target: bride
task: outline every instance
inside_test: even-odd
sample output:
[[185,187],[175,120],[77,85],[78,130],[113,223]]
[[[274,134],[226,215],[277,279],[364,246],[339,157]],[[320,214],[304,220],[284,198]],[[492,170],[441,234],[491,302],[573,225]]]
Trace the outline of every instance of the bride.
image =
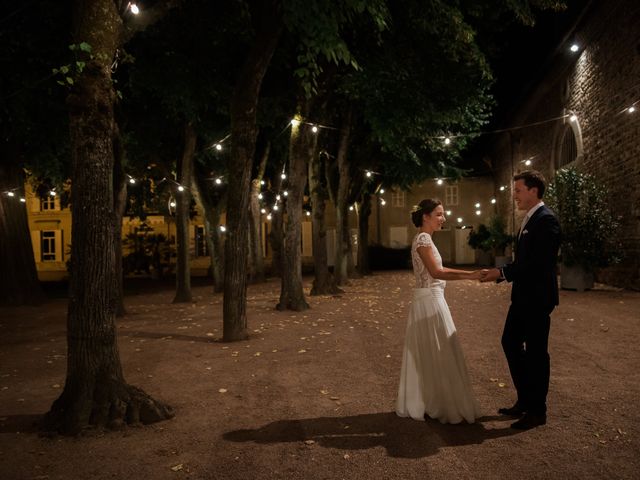
[[397,415],[423,421],[426,415],[443,423],[460,423],[463,419],[472,424],[480,414],[478,405],[473,394],[465,362],[449,308],[444,298],[445,280],[480,279],[481,271],[467,271],[443,268],[441,256],[432,240],[433,232],[441,229],[445,219],[443,206],[439,200],[425,199],[411,211],[413,224],[420,229],[413,241],[411,252],[416,285],[408,319],[396,410]]

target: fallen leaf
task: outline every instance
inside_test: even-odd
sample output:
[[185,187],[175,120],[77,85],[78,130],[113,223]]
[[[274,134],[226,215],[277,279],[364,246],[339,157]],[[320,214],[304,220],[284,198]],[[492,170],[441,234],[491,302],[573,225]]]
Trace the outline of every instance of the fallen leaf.
[[505,383],[501,382],[499,382],[498,385],[500,388],[504,388],[506,385]]
[[178,464],[172,467],[171,466],[171,470],[175,472],[179,471],[183,469],[183,464]]
[[225,388],[221,388],[217,391],[219,391],[219,393],[226,393],[227,391],[227,389]]
[[316,444],[315,443],[315,441],[313,440],[305,440],[304,443],[308,445]]

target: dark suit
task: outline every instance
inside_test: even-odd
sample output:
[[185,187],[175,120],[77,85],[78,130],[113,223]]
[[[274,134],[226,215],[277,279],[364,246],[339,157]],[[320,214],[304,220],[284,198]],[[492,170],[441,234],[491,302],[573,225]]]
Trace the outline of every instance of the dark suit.
[[549,380],[550,364],[548,350],[548,338],[550,326],[550,314],[559,301],[557,278],[557,257],[560,244],[560,227],[558,221],[552,211],[543,205],[535,211],[523,229],[517,241],[514,262],[503,267],[503,275],[507,281],[512,282],[511,305],[508,313],[502,338],[502,344],[518,396],[518,404],[524,409],[535,414],[545,414]]

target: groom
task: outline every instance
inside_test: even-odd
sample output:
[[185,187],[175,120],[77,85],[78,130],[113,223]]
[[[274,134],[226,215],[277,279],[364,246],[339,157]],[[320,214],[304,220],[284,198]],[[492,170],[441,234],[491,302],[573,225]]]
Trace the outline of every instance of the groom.
[[556,262],[560,241],[560,226],[553,212],[541,202],[545,189],[545,179],[541,173],[531,170],[515,175],[513,196],[518,208],[526,213],[517,237],[514,261],[502,268],[488,270],[482,278],[482,282],[506,280],[512,282],[511,303],[507,316],[502,337],[502,344],[517,393],[517,402],[511,407],[498,409],[500,414],[521,418],[510,426],[515,429],[526,430],[546,423],[546,398],[549,384],[550,366],[548,350],[548,340],[550,325],[550,314],[558,303],[558,292]]

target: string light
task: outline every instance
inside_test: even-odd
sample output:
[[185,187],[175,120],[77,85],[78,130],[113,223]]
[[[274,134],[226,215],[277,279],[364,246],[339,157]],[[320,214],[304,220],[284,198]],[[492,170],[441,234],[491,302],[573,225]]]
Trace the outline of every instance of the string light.
[[286,189],[283,193],[283,194],[286,198],[288,196],[288,192]]
[[386,201],[382,198],[380,200],[381,205],[384,206],[386,205]]
[[21,201],[19,202],[26,203],[26,199],[23,197],[21,197],[20,200]]
[[463,222],[463,218],[462,217],[458,217],[457,219],[457,223],[461,223]]
[[496,199],[494,198],[492,198],[491,201],[492,204],[496,204]]
[[504,186],[500,186],[499,189],[501,191],[505,191],[507,187],[503,185]]
[[285,180],[287,177],[285,173],[283,172],[280,176],[282,180]]
[[370,178],[372,176],[372,172],[367,170],[365,174],[366,176],[366,177]]
[[630,106],[627,110],[628,113],[634,113],[636,110],[635,106],[631,105],[633,106]]
[[181,185],[178,186],[178,191],[182,192],[186,189]]
[[278,205],[276,203],[273,207],[274,212],[275,211],[278,211],[279,209]]
[[217,179],[216,177],[215,183],[218,185],[222,184],[222,180],[219,176]]
[[261,214],[265,214],[266,213],[266,209],[262,208],[261,210]]
[[354,209],[353,205],[349,206],[349,211],[353,211]]
[[385,192],[385,190],[384,189],[380,189],[380,194],[384,194]]
[[572,122],[576,122],[577,120],[577,116],[574,114],[572,114],[569,118],[570,121]]
[[50,196],[56,197],[55,196],[57,195],[55,191],[55,189],[53,189],[49,192]]
[[138,6],[134,3],[129,2],[127,6],[127,9],[131,11],[132,14],[137,15],[140,13],[140,10]]
[[261,200],[263,199],[263,194],[261,193],[258,194],[258,199]]
[[447,146],[451,144],[451,138],[447,137],[445,137],[444,140],[444,144]]
[[576,53],[579,49],[579,45],[575,43],[570,46],[571,53],[572,52]]
[[265,185],[265,181],[263,180],[261,180],[260,183],[263,187]]
[[437,179],[436,182],[437,185],[442,185],[444,183],[442,179]]
[[266,217],[269,222],[272,218],[272,215],[270,214],[268,214],[267,217]]
[[476,209],[477,208],[480,208],[481,204],[479,202],[475,204]]
[[281,197],[280,194],[276,195],[276,199],[278,202],[281,198]]
[[175,208],[176,207],[176,203],[175,201],[171,201],[169,205],[170,205],[171,208]]
[[226,227],[224,225],[220,225],[219,228],[221,232],[226,232]]
[[294,118],[290,121],[291,126],[294,127],[294,128],[299,126],[301,122],[298,119]]
[[452,215],[452,211],[450,210],[448,210],[445,212],[447,216],[451,216]]
[[220,143],[216,143],[218,144],[214,144],[216,145],[214,146],[217,151],[221,151],[222,149],[222,145]]
[[11,191],[10,191],[6,193],[8,194],[7,195],[10,197],[14,197],[15,194]]
[[481,214],[481,210],[476,210],[476,212],[475,212],[477,216],[480,216]]
[[317,133],[318,132],[318,128],[315,124],[311,129],[313,133]]
[[306,215],[309,216],[311,216],[311,212],[310,211],[306,211]]

